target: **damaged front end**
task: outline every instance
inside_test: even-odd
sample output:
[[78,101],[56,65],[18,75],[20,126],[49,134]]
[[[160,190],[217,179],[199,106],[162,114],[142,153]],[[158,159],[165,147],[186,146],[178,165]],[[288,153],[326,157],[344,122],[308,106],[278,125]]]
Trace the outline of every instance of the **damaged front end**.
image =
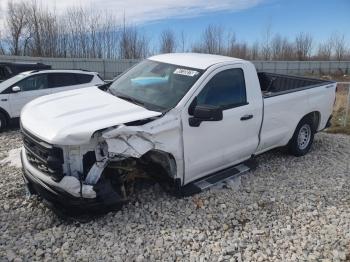
[[[176,115],[169,113],[160,118],[150,119],[146,121],[128,123],[96,132],[88,145],[74,146],[62,146],[62,153],[60,157],[53,158],[52,153],[57,151],[56,147],[49,145],[24,131],[24,149],[21,154],[24,171],[24,178],[28,185],[29,190],[33,193],[37,193],[57,208],[67,210],[74,213],[87,213],[118,209],[129,200],[136,190],[146,184],[157,182],[170,187],[181,182],[183,174],[183,152],[181,136],[181,125],[180,120]],[[55,171],[54,167],[62,169],[60,175],[55,176],[49,172]]]

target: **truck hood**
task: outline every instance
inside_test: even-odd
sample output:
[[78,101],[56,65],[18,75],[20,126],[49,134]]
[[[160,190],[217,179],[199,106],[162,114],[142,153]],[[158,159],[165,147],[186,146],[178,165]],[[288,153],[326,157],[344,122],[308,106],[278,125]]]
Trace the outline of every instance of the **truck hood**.
[[41,97],[30,102],[23,109],[21,115],[21,124],[24,129],[46,142],[57,145],[80,145],[89,143],[90,139],[94,132],[102,129],[125,123],[144,119],[161,115],[160,112],[151,111],[127,101],[119,98],[101,90],[96,87],[89,87],[55,94]]

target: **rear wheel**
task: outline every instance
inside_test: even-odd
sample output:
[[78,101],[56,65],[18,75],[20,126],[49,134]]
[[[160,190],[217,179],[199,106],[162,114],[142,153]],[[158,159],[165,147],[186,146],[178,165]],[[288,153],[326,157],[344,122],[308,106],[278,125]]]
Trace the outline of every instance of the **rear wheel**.
[[6,116],[2,113],[0,111],[0,132],[4,130],[7,126],[7,120]]
[[299,123],[293,135],[293,136],[288,145],[289,152],[294,155],[297,156],[302,156],[309,152],[313,142],[315,132],[313,122],[311,117],[306,117],[308,118],[303,118]]

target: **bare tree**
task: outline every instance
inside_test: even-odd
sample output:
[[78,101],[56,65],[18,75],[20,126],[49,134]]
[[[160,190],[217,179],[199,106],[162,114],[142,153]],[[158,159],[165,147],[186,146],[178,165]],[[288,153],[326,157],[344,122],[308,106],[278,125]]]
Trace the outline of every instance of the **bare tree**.
[[225,50],[223,53],[229,56],[245,59],[247,59],[250,55],[250,50],[246,42],[238,42],[236,39],[235,34],[231,32],[226,38],[228,39],[227,45],[222,48]]
[[102,19],[100,13],[96,12],[97,13],[92,13],[92,14],[88,19],[88,30],[90,46],[88,54],[89,57],[97,58],[95,57],[101,57],[102,52],[101,51],[101,45],[99,45],[99,31],[101,28],[101,24],[100,24]]
[[282,60],[295,60],[296,58],[296,54],[295,47],[294,43],[290,42],[287,38],[284,38],[282,42]]
[[259,42],[255,41],[250,50],[250,59],[254,60],[258,60],[259,58]]
[[160,37],[160,53],[172,53],[176,51],[176,43],[177,45],[176,37],[173,31],[169,29],[165,29],[167,30],[162,31]]
[[180,34],[180,44],[181,52],[185,52],[186,48],[186,36],[183,30],[182,30]]
[[36,3],[37,2],[32,2],[28,9],[29,11],[28,18],[29,29],[33,39],[32,44],[32,54],[35,56],[42,56],[41,32],[42,20],[41,14]]
[[301,32],[296,36],[295,40],[296,52],[297,58],[299,61],[306,60],[311,56],[312,46],[313,39],[312,39],[311,35],[303,32]]
[[237,43],[234,47],[234,57],[240,58],[243,59],[247,59],[249,53],[247,44],[243,42],[244,43]]
[[10,34],[9,41],[9,47],[11,55],[20,55],[23,50],[23,39],[24,32],[28,23],[27,17],[28,13],[28,9],[25,2],[21,2],[15,3],[9,0],[7,8],[7,26]]
[[25,6],[25,23],[24,28],[21,33],[22,45],[22,55],[45,56],[57,56],[57,43],[59,35],[58,28],[57,16],[55,14],[43,9],[34,1],[29,4],[20,3],[23,9]]
[[263,59],[266,60],[270,60],[271,58],[271,26],[269,23],[263,32],[263,39],[261,47],[261,54]]
[[273,38],[271,42],[271,49],[272,59],[275,60],[281,60],[283,57],[283,41],[282,37],[278,34],[276,34]]
[[193,46],[192,49],[193,51],[212,54],[220,54],[224,53],[223,38],[224,31],[222,27],[220,26],[211,24],[206,27],[202,34],[202,36],[199,43]]
[[67,33],[67,24],[66,17],[64,16],[58,18],[58,22],[57,26],[58,36],[56,50],[58,58],[59,57],[67,57],[68,55],[68,43],[69,37]]
[[4,55],[5,53],[4,43],[2,42],[4,42],[1,30],[0,33],[0,55]]
[[328,40],[323,43],[321,43],[319,44],[317,53],[316,58],[320,60],[331,60],[332,56],[332,51],[334,46],[332,38],[329,38]]
[[345,37],[343,34],[341,35],[337,33],[332,36],[332,40],[334,45],[335,59],[339,61],[343,60],[344,56],[346,52],[346,48]]
[[114,16],[111,14],[105,14],[105,20],[100,31],[99,45],[103,46],[102,51],[102,57],[110,59],[114,59],[118,57],[119,53],[118,54],[119,50],[118,47],[120,39],[120,26],[118,26],[114,19]]
[[132,26],[126,26],[125,21],[124,19],[124,23],[119,43],[120,51],[119,55],[121,59],[137,59],[146,57],[148,53],[149,45],[148,47],[149,42],[145,36],[138,31],[136,27]]
[[87,11],[80,7],[73,8],[75,9],[70,9],[67,13],[67,19],[68,25],[67,25],[69,37],[69,48],[71,51],[71,56],[76,57],[88,57],[88,33],[87,35],[88,29],[88,15]]
[[225,55],[234,57],[236,54],[236,36],[234,32],[228,32],[227,37],[226,35],[227,43],[225,49]]
[[83,9],[83,8],[70,8],[63,17],[61,17],[58,28],[59,33],[58,44],[59,50],[58,52],[61,56],[95,58],[117,58],[119,54],[119,50],[118,46],[119,42],[120,28],[116,23],[113,17],[108,13],[102,13],[92,10]]
[[[5,54],[4,41],[1,29],[0,32],[0,55],[4,55]],[[2,10],[1,5],[0,7],[0,13],[1,15],[3,11]]]

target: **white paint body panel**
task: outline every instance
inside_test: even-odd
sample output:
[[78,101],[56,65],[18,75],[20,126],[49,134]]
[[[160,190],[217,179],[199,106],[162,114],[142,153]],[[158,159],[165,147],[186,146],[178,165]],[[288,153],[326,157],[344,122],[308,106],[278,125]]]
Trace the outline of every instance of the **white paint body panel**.
[[[237,63],[233,64],[227,63],[219,63],[204,78],[199,87],[192,95],[189,101],[193,100],[212,77],[221,71],[234,68],[238,68],[243,69],[247,87],[257,87],[255,88],[247,88],[247,98],[248,104],[246,105],[229,109],[223,111],[223,121],[214,121],[202,122],[199,127],[190,127],[188,120],[191,116],[188,113],[189,102],[185,107],[185,110],[182,111],[183,129],[185,168],[185,183],[188,183],[201,177],[219,170],[241,162],[249,158],[254,154],[259,142],[258,133],[262,119],[262,102],[259,83],[257,79],[249,77],[250,74],[256,73],[254,67],[247,63]],[[253,118],[247,121],[240,121],[241,116],[252,114]]]
[[321,130],[325,128],[327,122],[332,112],[333,105],[335,98],[335,90],[336,84],[329,84],[317,87],[266,98],[264,100],[264,118],[261,133],[261,141],[257,153],[261,153],[273,148],[286,145],[291,138],[300,120],[306,115],[311,112],[319,112],[321,117],[317,130]]
[[325,86],[315,87],[317,88],[312,88],[308,90],[308,96],[309,110],[314,111],[319,111],[321,117],[320,122],[317,130],[321,130],[325,128],[328,120],[328,117],[332,114],[336,93],[335,95],[336,83],[333,83],[335,84]]
[[8,100],[10,107],[10,109],[9,114],[11,118],[19,117],[22,109],[27,103],[37,98],[42,96],[51,94],[53,90],[49,89],[41,89],[43,90],[26,91],[22,91],[15,93],[13,93],[9,94],[9,98]]
[[120,124],[160,115],[162,113],[150,111],[100,90],[96,87],[89,87],[41,97],[27,104],[23,110],[21,116],[22,127],[48,143],[60,145],[80,145],[89,143],[90,139],[94,132],[99,130]]
[[286,145],[292,136],[297,125],[301,118],[312,111],[309,111],[307,90],[304,91],[296,92],[278,96],[266,98],[264,100],[264,119],[261,132],[261,142],[258,151],[265,151],[274,147]]

